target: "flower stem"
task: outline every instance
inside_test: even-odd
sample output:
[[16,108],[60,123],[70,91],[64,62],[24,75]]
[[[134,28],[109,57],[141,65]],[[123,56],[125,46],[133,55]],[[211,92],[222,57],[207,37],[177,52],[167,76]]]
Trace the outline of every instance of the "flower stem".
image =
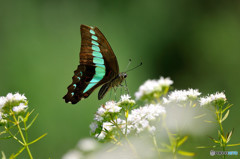
[[[217,118],[217,122],[218,122],[220,128],[220,132],[223,137],[224,137],[224,132],[222,124],[222,115],[223,111],[222,110],[222,106],[219,107],[219,109],[217,109],[217,105],[215,103],[215,110]],[[225,151],[226,143],[222,140],[221,139],[222,142],[220,146],[221,146],[223,151]],[[226,157],[224,154],[223,157],[225,159]],[[219,138],[222,138],[220,135]]]
[[24,144],[23,146],[25,147],[27,151],[30,158],[31,159],[33,159],[31,152],[29,148],[28,143],[27,143],[22,131],[20,125],[19,126],[19,121],[17,120],[15,115],[13,111],[11,109],[11,113],[14,120],[16,124],[21,137]]
[[152,136],[154,145],[158,153],[158,157],[160,158],[160,153],[158,145],[156,139],[155,135]]
[[118,125],[114,120],[112,116],[113,115],[110,115],[113,123],[117,128],[122,135],[123,135],[129,146],[133,152],[135,154],[136,158],[140,158],[139,157],[135,148],[132,144],[128,139],[126,135],[126,134],[123,133],[121,129]]
[[127,109],[126,111],[127,115],[125,115],[126,121],[125,134],[127,137],[127,131],[128,119],[128,113],[129,113]]
[[5,126],[5,128],[6,132],[10,134],[10,136],[20,143],[22,145],[24,145],[24,143],[18,139],[15,135],[13,135],[11,131]]

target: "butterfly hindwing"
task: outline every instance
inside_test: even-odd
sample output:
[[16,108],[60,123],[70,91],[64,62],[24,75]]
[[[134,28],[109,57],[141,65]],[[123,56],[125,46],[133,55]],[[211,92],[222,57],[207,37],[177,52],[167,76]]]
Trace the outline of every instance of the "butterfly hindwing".
[[110,81],[119,73],[119,70],[117,60],[109,44],[104,36],[98,28],[94,27],[95,28],[84,25],[81,25],[81,34],[82,42],[81,40],[80,60],[80,64],[74,72],[73,80],[72,84],[68,88],[68,93],[63,97],[66,102],[70,102],[74,104],[78,102],[83,98],[87,98],[95,89],[101,85]]

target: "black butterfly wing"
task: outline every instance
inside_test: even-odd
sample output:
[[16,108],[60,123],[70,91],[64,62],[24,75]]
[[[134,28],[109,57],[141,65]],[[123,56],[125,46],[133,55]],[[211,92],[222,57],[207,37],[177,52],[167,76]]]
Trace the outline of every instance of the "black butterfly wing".
[[101,85],[110,81],[119,74],[119,69],[117,60],[115,55],[110,45],[105,37],[97,27],[90,27],[85,25],[81,25],[80,30],[81,28],[81,41],[80,60],[80,64],[74,72],[73,80],[72,84],[68,86],[68,93],[64,96],[65,102],[72,102],[70,103],[75,104],[83,98],[87,98],[95,89]]

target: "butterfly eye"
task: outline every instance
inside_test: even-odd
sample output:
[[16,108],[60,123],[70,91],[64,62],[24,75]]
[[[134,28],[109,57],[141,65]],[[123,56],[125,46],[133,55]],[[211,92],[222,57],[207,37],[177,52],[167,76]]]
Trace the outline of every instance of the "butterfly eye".
[[124,78],[128,77],[127,76],[127,74],[124,74]]

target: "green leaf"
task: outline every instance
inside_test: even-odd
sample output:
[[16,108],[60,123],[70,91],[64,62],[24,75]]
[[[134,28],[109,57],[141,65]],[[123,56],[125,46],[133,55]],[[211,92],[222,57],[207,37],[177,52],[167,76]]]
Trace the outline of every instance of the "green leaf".
[[7,133],[6,130],[1,132],[0,131],[0,135]]
[[30,113],[30,115],[34,112],[34,108]]
[[[30,128],[37,118],[39,114],[37,114],[33,119],[30,124],[26,127],[26,131],[27,130]],[[25,128],[24,129],[25,131]]]
[[195,153],[191,152],[183,151],[181,150],[176,151],[181,155],[186,156],[195,156]]
[[46,133],[42,135],[33,141],[27,144],[30,145],[36,142],[47,135],[47,133]]
[[125,113],[125,117],[128,118],[129,113],[128,109]]
[[23,147],[14,155],[15,154],[11,155],[10,159],[12,157],[14,159],[19,155],[20,155],[25,148],[26,147]]
[[28,111],[27,113],[23,120],[24,122],[25,123],[26,123],[30,115],[30,113]]
[[227,106],[222,112],[223,113],[228,109],[234,105],[231,104]]
[[8,136],[0,138],[0,140],[9,139],[13,137],[11,136]]
[[218,135],[220,141],[221,139],[221,133],[218,129]]
[[221,142],[209,136],[210,139],[215,143],[219,143]]
[[221,137],[224,143],[226,143],[226,139],[222,134]]
[[240,146],[240,143],[236,143],[238,144],[229,144],[226,146],[230,147],[235,146]]
[[228,117],[230,110],[228,110],[225,114],[221,121],[220,120],[221,123]]
[[171,146],[164,143],[162,143],[161,146],[162,146],[170,150],[171,150],[172,147]]
[[213,123],[213,121],[204,120],[204,122],[211,123]]
[[178,141],[177,145],[178,147],[181,146],[185,141],[186,143],[186,141],[188,138],[188,136],[184,136],[180,141]]
[[203,118],[201,117],[206,116],[206,114],[200,114],[202,115],[195,116],[194,119]]
[[227,136],[227,144],[229,142],[233,133],[234,129],[228,133]]
[[195,147],[200,149],[207,148],[215,148],[219,146],[215,145],[213,146],[201,146]]
[[2,155],[2,159],[7,159],[4,152],[2,151],[1,150]]

